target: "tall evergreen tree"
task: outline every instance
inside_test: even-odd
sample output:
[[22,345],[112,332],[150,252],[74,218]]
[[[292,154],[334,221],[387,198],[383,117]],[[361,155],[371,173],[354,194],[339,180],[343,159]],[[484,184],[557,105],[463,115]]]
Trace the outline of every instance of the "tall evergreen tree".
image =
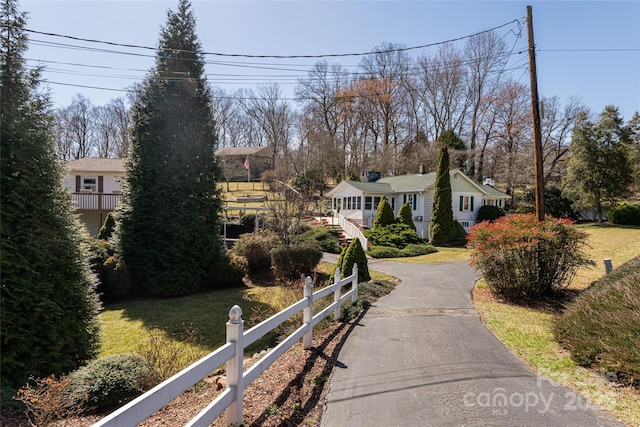
[[577,209],[596,208],[600,223],[603,219],[603,211],[616,202],[617,199],[628,194],[633,180],[631,166],[629,162],[629,129],[625,126],[617,108],[613,106],[607,106],[601,114],[598,123],[592,123],[584,113],[579,117],[574,129],[571,142],[569,148],[570,154],[562,181],[562,192],[564,196],[574,201],[573,207]]
[[7,392],[25,384],[30,376],[41,377],[69,372],[96,355],[99,336],[97,314],[99,306],[95,290],[95,277],[91,274],[82,246],[84,240],[79,222],[73,215],[68,193],[63,186],[63,171],[52,135],[52,119],[48,94],[40,89],[41,82],[38,70],[26,70],[24,56],[28,41],[25,33],[26,15],[18,10],[16,0],[4,0],[1,7],[0,73],[1,195],[0,225],[1,233],[0,268],[2,273],[0,307],[1,343],[1,381],[4,397],[12,397]]
[[211,285],[213,268],[223,258],[222,243],[219,234],[219,215],[221,200],[217,183],[221,174],[214,152],[217,145],[212,112],[212,96],[204,74],[204,60],[195,31],[195,21],[189,0],[180,0],[177,11],[168,11],[166,25],[161,32],[155,66],[138,89],[132,109],[133,125],[130,156],[127,163],[127,178],[123,193],[125,202],[120,215],[119,249],[133,280],[134,291],[143,295],[166,296],[187,294]]
[[395,223],[395,218],[393,210],[390,205],[385,196],[383,196],[377,207],[376,214],[372,223],[371,229],[375,229],[381,227],[391,224]]
[[430,244],[438,246],[445,245],[449,243],[456,233],[455,223],[453,218],[452,195],[450,181],[448,148],[446,144],[441,144],[436,171],[435,190],[432,215],[429,226],[429,232]]

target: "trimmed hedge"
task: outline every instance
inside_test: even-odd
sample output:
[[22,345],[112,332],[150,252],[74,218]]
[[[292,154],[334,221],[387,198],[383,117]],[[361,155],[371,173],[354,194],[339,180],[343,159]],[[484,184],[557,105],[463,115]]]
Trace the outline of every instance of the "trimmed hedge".
[[607,213],[607,219],[615,224],[624,225],[640,225],[640,204],[634,204],[622,203],[610,209]]
[[476,219],[477,224],[484,221],[493,221],[501,217],[505,216],[505,211],[501,207],[492,205],[484,205],[479,208]]
[[247,261],[248,272],[250,273],[267,270],[271,268],[271,250],[282,244],[279,238],[275,233],[268,231],[259,231],[254,233],[242,234],[234,246],[233,252],[244,257]]
[[368,251],[368,255],[374,258],[390,258],[411,257],[429,254],[437,252],[437,249],[431,245],[427,244],[408,244],[404,249],[399,249],[394,247],[380,246],[374,246]]
[[571,352],[571,358],[580,365],[589,365],[596,364],[602,368],[617,374],[620,382],[634,383],[640,385],[640,312],[640,255],[595,282],[568,306],[562,315],[555,320],[553,330],[556,339]]

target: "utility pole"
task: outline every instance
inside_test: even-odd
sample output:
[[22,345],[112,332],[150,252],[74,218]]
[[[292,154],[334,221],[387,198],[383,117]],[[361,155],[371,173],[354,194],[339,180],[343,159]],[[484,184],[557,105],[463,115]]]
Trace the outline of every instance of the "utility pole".
[[544,205],[543,158],[541,134],[541,122],[537,83],[537,75],[535,57],[535,48],[533,28],[532,6],[528,5],[526,16],[528,35],[528,50],[530,69],[530,79],[531,97],[533,126],[534,148],[535,192],[535,203],[537,218],[541,222],[545,219]]

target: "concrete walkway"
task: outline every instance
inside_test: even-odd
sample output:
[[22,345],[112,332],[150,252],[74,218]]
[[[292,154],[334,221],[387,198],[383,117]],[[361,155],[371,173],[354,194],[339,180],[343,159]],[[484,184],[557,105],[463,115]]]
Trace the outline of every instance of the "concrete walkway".
[[385,272],[400,278],[402,282],[392,293],[378,301],[358,322],[340,352],[338,367],[334,369],[322,419],[323,427],[376,426],[623,426],[619,422],[574,393],[535,373],[517,358],[484,327],[471,301],[471,293],[477,273],[465,263],[433,264],[412,264],[383,262],[371,260],[368,269]]

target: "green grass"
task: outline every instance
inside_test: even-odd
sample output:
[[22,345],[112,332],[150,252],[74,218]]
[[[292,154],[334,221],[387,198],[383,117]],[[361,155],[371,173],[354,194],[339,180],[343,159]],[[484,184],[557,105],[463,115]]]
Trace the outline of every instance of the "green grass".
[[[475,304],[488,328],[517,355],[540,373],[575,390],[629,425],[640,425],[640,395],[637,391],[622,387],[614,387],[599,373],[591,371],[577,365],[569,358],[569,354],[555,341],[552,331],[553,315],[539,310],[502,303],[475,300]],[[599,264],[595,269],[581,269],[571,286],[580,289],[584,288],[603,274],[602,259],[611,258],[615,268],[640,253],[640,227],[626,227],[592,225],[580,227],[588,233],[591,247],[588,252],[590,257]]]

